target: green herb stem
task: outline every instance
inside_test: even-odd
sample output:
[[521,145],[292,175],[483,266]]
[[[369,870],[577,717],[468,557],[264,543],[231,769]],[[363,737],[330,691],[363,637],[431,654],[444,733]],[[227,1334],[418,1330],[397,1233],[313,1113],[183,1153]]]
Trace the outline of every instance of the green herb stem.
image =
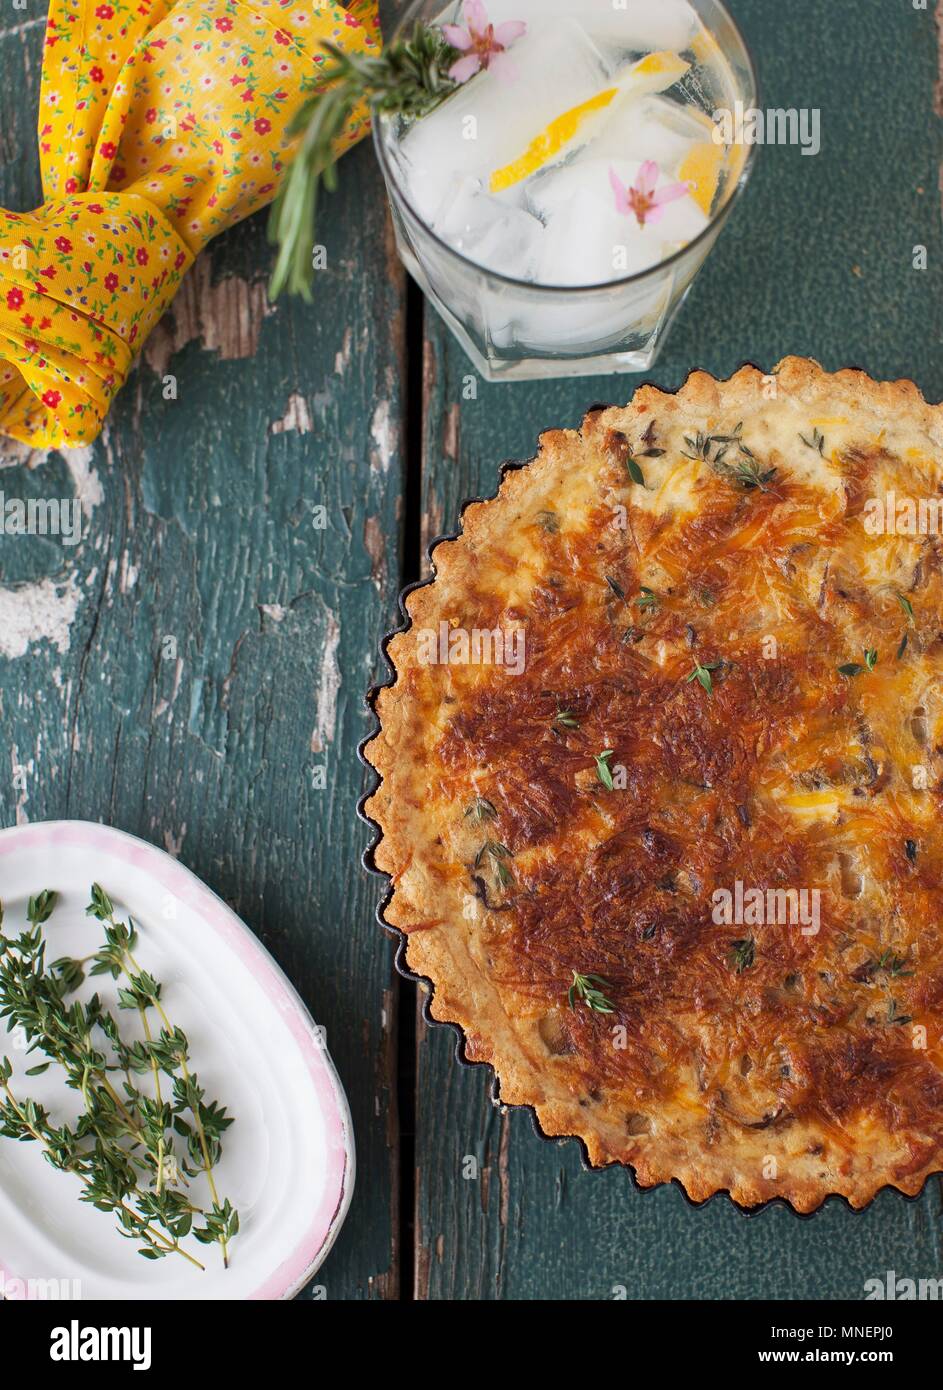
[[[181,1247],[176,1238],[172,1241],[160,1231],[153,1227],[138,1213],[119,1200],[115,1206],[125,1212],[129,1218],[139,1224],[148,1240],[160,1245],[168,1253],[178,1253],[204,1273],[205,1266]],[[24,1111],[17,1101],[6,1079],[0,1079],[0,1084],[23,1127],[42,1147],[47,1148],[47,1137],[32,1125]],[[92,1185],[89,1176],[75,1160],[70,1160],[64,1164],[64,1170],[70,1172],[79,1178],[87,1189]],[[134,1188],[135,1192],[142,1196],[140,1189]]]
[[[219,1197],[213,1175],[213,1165],[200,1112],[200,1105],[199,1101],[191,1107],[203,1161],[204,1169],[209,1185],[214,1207],[220,1207]],[[173,1034],[174,1030],[157,994],[150,994],[150,1000],[167,1032]],[[183,1078],[188,1087],[193,1086],[192,1078],[187,1066],[185,1055],[181,1052],[179,1060]],[[125,947],[123,953],[136,975],[140,978],[143,974],[137,961],[129,949]],[[219,1239],[225,1268],[229,1267],[228,1245],[225,1233]],[[125,966],[125,973],[131,983],[130,973]],[[116,926],[114,919],[110,918],[111,925]]]

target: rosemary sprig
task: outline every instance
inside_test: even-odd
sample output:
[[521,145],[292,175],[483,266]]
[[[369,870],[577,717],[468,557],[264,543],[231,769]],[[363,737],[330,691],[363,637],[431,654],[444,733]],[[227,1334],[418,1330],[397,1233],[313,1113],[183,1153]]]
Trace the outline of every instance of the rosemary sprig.
[[[15,938],[0,937],[0,1017],[25,1034],[29,1052],[40,1052],[47,1060],[27,1070],[34,1077],[55,1063],[64,1073],[67,1086],[81,1094],[84,1108],[74,1126],[55,1124],[44,1106],[14,1093],[10,1059],[0,1057],[0,1135],[42,1145],[51,1166],[77,1175],[82,1183],[81,1200],[114,1214],[120,1235],[139,1241],[139,1252],[151,1261],[176,1252],[201,1269],[205,1268],[179,1244],[191,1232],[199,1241],[218,1240],[226,1257],[226,1243],[238,1232],[238,1216],[229,1203],[219,1204],[210,1173],[202,1166],[184,1172],[207,1171],[215,1200],[208,1214],[190,1200],[176,1166],[173,1135],[189,1132],[188,1112],[203,1128],[211,1158],[218,1160],[222,1132],[232,1123],[216,1102],[206,1105],[196,1079],[187,1072],[188,1046],[186,1035],[170,1026],[159,1003],[160,985],[136,965],[131,954],[136,937],[134,926],[116,922],[108,896],[96,885],[92,890],[93,913],[106,923],[106,945],[83,962],[64,958],[47,965],[43,926],[53,913],[57,896],[47,890],[28,900],[28,928]],[[138,1010],[146,1038],[127,1043],[97,994],[86,1003],[66,999],[84,980],[86,961],[94,961],[90,974],[126,975],[128,988],[119,989],[119,1007]],[[156,1006],[165,1025],[155,1038],[145,1011]],[[155,1085],[153,1097],[141,1091],[133,1078],[149,1072]],[[174,1103],[162,1095],[161,1075],[170,1079]],[[205,1220],[205,1227],[193,1229],[194,1219]]]
[[656,608],[658,603],[658,596],[652,589],[642,586],[640,589],[640,596],[635,600],[636,606],[644,610],[652,610]]
[[269,226],[269,240],[279,246],[269,292],[273,299],[286,289],[311,301],[312,262],[318,199],[321,185],[333,192],[337,188],[336,144],[357,105],[367,100],[373,114],[394,113],[414,119],[426,114],[456,88],[447,72],[458,56],[439,31],[417,22],[411,37],[398,40],[376,56],[347,53],[326,40],[322,45],[334,61],[320,68],[318,87],[299,110],[289,128],[288,135],[301,136],[300,144],[273,205]]
[[582,974],[574,970],[572,982],[567,992],[567,996],[570,1009],[574,1011],[578,1000],[586,1005],[590,1011],[605,1014],[615,1013],[614,1006],[602,991],[612,989],[611,984],[603,978],[593,974]]
[[815,427],[810,438],[808,438],[800,432],[799,437],[802,443],[811,450],[824,456],[824,436],[819,429]]

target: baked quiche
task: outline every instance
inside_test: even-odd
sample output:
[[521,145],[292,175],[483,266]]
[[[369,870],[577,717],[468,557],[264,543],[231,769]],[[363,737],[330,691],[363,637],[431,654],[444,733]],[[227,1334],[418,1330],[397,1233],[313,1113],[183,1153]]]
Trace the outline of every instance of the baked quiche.
[[913,1195],[943,1163],[943,827],[940,820],[943,765],[943,407],[928,406],[912,382],[878,383],[853,370],[829,374],[812,361],[789,357],[769,376],[747,367],[724,383],[697,371],[675,395],[644,386],[627,407],[591,410],[579,430],[544,433],[535,460],[505,475],[496,498],[466,508],[461,536],[434,549],[435,580],[407,597],[409,624],[387,647],[395,678],[375,699],[380,728],[364,751],[382,779],[364,809],[382,831],[373,859],[393,880],[384,920],[407,935],[406,961],[433,986],[432,1016],[461,1025],[467,1057],[495,1068],[502,1102],[532,1106],[546,1135],[580,1137],[593,1165],[630,1164],[643,1187],[676,1178],[696,1202],[722,1190],[747,1207],[778,1197],[807,1213],[835,1192],[861,1208],[886,1184]]

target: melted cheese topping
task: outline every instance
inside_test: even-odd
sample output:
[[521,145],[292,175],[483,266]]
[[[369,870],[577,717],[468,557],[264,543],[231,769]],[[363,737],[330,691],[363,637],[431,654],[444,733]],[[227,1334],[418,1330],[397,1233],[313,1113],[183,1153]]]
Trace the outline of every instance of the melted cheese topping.
[[[444,993],[443,1015],[473,1023],[471,1053],[494,1060],[515,1098],[537,1103],[549,1132],[581,1132],[595,1161],[617,1158],[638,1164],[643,1181],[678,1175],[698,1197],[725,1185],[746,1201],[783,1193],[807,1210],[831,1190],[860,1201],[888,1181],[907,1186],[943,1162],[943,976],[941,778],[943,771],[943,551],[938,535],[873,533],[871,499],[938,497],[942,475],[940,445],[906,419],[879,421],[871,411],[823,410],[788,395],[714,411],[645,389],[629,409],[588,417],[582,436],[506,500],[495,526],[473,525],[453,584],[443,584],[452,623],[486,630],[517,625],[527,636],[522,674],[494,666],[416,665],[412,633],[398,640],[399,696],[409,707],[405,781],[389,775],[393,795],[409,787],[415,860],[398,881],[399,923],[430,927],[410,911],[434,882],[442,912],[430,926],[453,961],[457,984],[429,939],[422,964]],[[575,975],[594,978],[609,1013],[567,996]]]

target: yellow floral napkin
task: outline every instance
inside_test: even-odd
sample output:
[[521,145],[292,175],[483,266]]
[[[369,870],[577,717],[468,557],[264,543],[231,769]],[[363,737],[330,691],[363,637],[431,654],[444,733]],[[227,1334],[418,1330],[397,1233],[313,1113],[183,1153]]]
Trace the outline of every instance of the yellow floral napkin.
[[[197,252],[213,236],[272,201],[292,150],[285,130],[318,81],[324,38],[357,53],[381,47],[376,0],[358,0],[346,6],[312,0],[51,0],[46,34],[38,124],[44,203],[32,213],[0,212],[0,432],[41,448],[92,441],[144,341],[169,304]],[[339,143],[339,154],[366,133],[368,113],[355,111]]]

